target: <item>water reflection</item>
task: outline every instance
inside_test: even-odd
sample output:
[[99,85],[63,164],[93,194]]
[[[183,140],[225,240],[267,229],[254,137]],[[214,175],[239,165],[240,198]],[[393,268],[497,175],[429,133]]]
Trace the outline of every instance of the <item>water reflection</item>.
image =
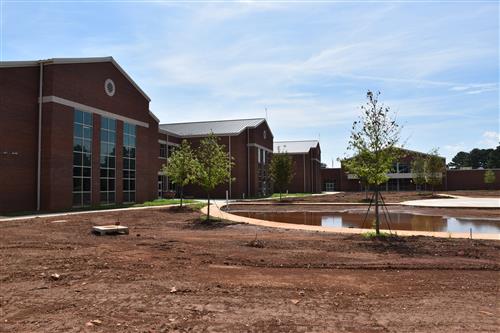
[[[411,214],[407,213],[389,213],[390,228],[394,230],[435,231],[440,232],[469,232],[471,228],[473,233],[500,233],[500,219],[476,219],[436,216]],[[231,212],[235,214],[248,217],[273,221],[297,224],[314,225],[336,228],[371,228],[374,218],[374,214],[369,214],[365,222],[363,212]],[[388,229],[386,218],[381,218],[382,229]]]

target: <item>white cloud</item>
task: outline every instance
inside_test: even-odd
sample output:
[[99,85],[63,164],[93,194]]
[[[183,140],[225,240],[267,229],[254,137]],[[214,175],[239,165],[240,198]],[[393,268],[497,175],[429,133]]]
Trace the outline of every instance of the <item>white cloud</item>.
[[500,134],[499,132],[491,131],[485,131],[482,135],[482,139],[478,142],[481,146],[489,148],[493,148],[500,144]]

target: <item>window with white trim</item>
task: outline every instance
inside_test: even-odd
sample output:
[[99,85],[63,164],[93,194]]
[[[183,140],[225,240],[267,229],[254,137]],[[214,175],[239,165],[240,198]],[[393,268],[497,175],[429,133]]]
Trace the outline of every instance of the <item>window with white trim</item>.
[[160,157],[163,158],[167,158],[167,144],[161,143],[160,144]]
[[132,203],[136,200],[135,196],[136,192],[136,126],[128,123],[124,123],[123,134],[123,202],[128,203]]
[[116,178],[115,174],[116,168],[115,164],[116,158],[116,120],[105,117],[101,117],[100,144],[100,202],[103,204],[110,204],[115,203],[115,188]]
[[72,191],[73,199],[73,207],[85,207],[91,205],[91,196],[92,156],[92,113],[80,111],[81,110],[74,110],[73,137],[73,187]]

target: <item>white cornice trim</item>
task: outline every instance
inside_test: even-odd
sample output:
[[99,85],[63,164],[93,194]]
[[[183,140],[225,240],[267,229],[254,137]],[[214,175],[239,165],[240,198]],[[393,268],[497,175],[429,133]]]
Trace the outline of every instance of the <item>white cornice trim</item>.
[[258,144],[254,143],[250,143],[246,145],[249,147],[254,147],[262,149],[268,152],[273,153],[273,150]]
[[159,123],[160,122],[159,118],[157,118],[155,114],[150,110],[149,111],[149,115]]
[[164,134],[169,136],[173,136],[179,138],[180,138],[182,137],[176,134],[163,129],[159,128],[159,133]]
[[55,103],[63,105],[77,109],[82,111],[91,112],[103,116],[123,121],[132,124],[144,127],[149,129],[149,124],[141,121],[119,115],[106,111],[79,103],[55,96],[44,96],[42,99],[42,103]]
[[161,144],[164,144],[178,147],[181,145],[173,142],[172,142],[160,139],[157,141]]

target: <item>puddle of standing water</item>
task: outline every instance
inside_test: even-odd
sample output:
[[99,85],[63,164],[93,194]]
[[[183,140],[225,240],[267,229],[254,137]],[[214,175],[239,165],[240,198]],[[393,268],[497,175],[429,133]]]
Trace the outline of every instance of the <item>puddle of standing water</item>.
[[[440,216],[422,215],[407,213],[400,213],[392,212],[389,214],[390,220],[390,229],[395,230],[430,231],[435,232],[470,232],[471,228],[473,233],[500,233],[500,219],[460,218],[456,217]],[[243,211],[237,212],[231,211],[232,214],[253,218],[286,223],[321,226],[335,228],[363,228],[370,229],[374,220],[374,214],[369,214],[365,222],[364,220],[365,216],[364,212],[259,212],[249,212]],[[381,229],[388,229],[387,225],[386,218],[381,215]]]

